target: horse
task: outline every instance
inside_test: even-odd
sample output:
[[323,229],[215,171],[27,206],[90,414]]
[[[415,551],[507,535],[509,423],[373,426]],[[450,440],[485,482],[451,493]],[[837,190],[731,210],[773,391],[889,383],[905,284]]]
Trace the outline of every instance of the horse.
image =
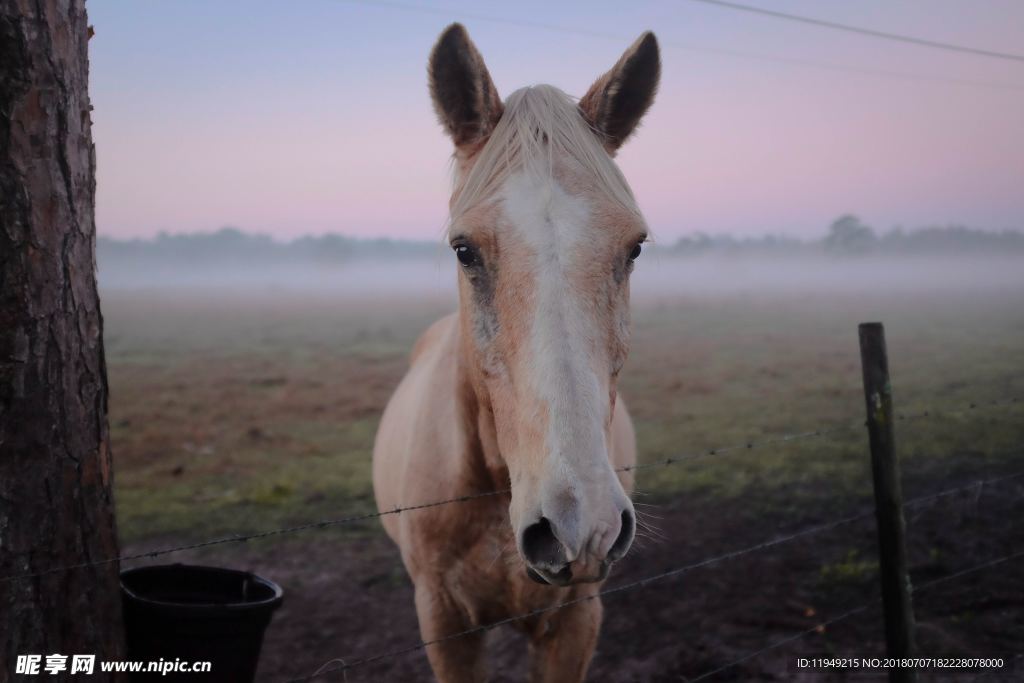
[[578,102],[550,85],[521,88],[502,101],[479,52],[463,26],[454,23],[441,34],[429,57],[429,88],[439,121],[454,143],[453,182],[447,237],[457,262],[459,310],[429,326],[413,347],[409,369],[385,407],[373,448],[373,484],[379,512],[459,497],[464,500],[381,517],[385,530],[398,547],[415,590],[415,606],[429,662],[437,679],[445,683],[486,680],[484,625],[530,613],[512,622],[528,636],[531,681],[567,683],[584,679],[598,639],[603,611],[598,594],[612,564],[626,554],[636,534],[636,515],[631,500],[636,449],[632,420],[616,388],[629,345],[629,277],[649,232],[632,193],[613,157],[654,101],[660,75],[660,53],[655,35],[645,32]]

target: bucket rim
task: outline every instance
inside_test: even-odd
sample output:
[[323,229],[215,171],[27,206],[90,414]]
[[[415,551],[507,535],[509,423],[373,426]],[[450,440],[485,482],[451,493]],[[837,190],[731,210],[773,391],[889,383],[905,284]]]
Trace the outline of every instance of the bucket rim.
[[[122,593],[128,598],[137,603],[177,610],[189,610],[202,611],[224,609],[235,611],[268,609],[275,610],[283,601],[283,589],[279,584],[249,571],[215,566],[178,563],[171,564],[149,565],[121,570],[119,574],[119,581]],[[271,595],[265,599],[237,602],[195,602],[185,603],[153,598],[135,591],[127,585],[125,579],[138,575],[159,572],[166,572],[170,570],[191,570],[205,573],[230,574],[246,578],[271,590]]]

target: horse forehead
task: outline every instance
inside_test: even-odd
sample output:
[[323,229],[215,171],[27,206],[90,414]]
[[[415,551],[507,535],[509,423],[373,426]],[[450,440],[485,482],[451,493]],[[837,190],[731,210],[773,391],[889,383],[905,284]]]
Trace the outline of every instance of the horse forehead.
[[530,246],[537,248],[557,246],[568,247],[582,240],[590,225],[593,214],[593,200],[582,193],[570,194],[554,176],[546,176],[522,170],[510,175],[502,189],[502,209],[505,220],[515,234],[524,239]]
[[512,229],[507,232],[524,237],[532,247],[542,247],[582,245],[587,252],[601,251],[603,246],[615,247],[627,233],[646,234],[646,229],[642,218],[632,210],[620,204],[600,187],[591,177],[570,165],[559,164],[550,172],[522,169],[510,174],[501,188],[496,209],[500,211],[499,222]]

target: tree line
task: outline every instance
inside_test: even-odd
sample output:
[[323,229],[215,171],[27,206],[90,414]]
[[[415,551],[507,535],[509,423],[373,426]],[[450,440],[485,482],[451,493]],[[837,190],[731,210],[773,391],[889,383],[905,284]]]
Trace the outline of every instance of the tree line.
[[703,233],[682,237],[668,247],[668,251],[682,255],[717,253],[791,254],[814,253],[838,256],[877,255],[884,254],[912,256],[973,253],[978,254],[1003,254],[1024,252],[1024,232],[1009,230],[994,232],[955,225],[926,227],[910,230],[896,228],[880,233],[853,214],[846,214],[835,220],[824,235],[817,239],[805,240],[792,237],[771,235],[741,238],[726,236],[711,236]]
[[[385,260],[436,257],[443,246],[437,241],[356,238],[335,233],[278,241],[266,235],[250,233],[230,226],[213,232],[180,234],[159,233],[155,238],[122,240],[100,236],[97,245],[97,257],[100,267],[140,266],[181,263],[192,267],[205,265],[232,266],[301,263],[341,264],[354,260],[378,259]],[[656,249],[675,255],[728,254],[776,255],[823,254],[843,257],[874,254],[925,255],[977,253],[1002,254],[1024,252],[1024,233],[1010,230],[994,232],[959,226],[927,227],[913,230],[893,229],[880,233],[853,215],[844,215],[834,221],[824,235],[815,239],[801,239],[789,236],[769,235],[753,237],[738,237],[697,233],[679,238],[673,242],[655,244]]]

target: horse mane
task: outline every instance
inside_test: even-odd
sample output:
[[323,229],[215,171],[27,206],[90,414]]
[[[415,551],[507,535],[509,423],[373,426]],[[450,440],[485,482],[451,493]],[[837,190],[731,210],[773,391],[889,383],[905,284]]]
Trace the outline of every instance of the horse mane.
[[601,143],[600,134],[590,126],[571,97],[559,89],[549,85],[536,85],[517,90],[508,97],[500,120],[465,177],[454,176],[454,190],[449,226],[473,206],[494,198],[509,176],[521,169],[547,179],[553,177],[556,160],[568,158],[594,178],[600,188],[625,209],[639,217],[640,213],[630,187],[616,164]]

